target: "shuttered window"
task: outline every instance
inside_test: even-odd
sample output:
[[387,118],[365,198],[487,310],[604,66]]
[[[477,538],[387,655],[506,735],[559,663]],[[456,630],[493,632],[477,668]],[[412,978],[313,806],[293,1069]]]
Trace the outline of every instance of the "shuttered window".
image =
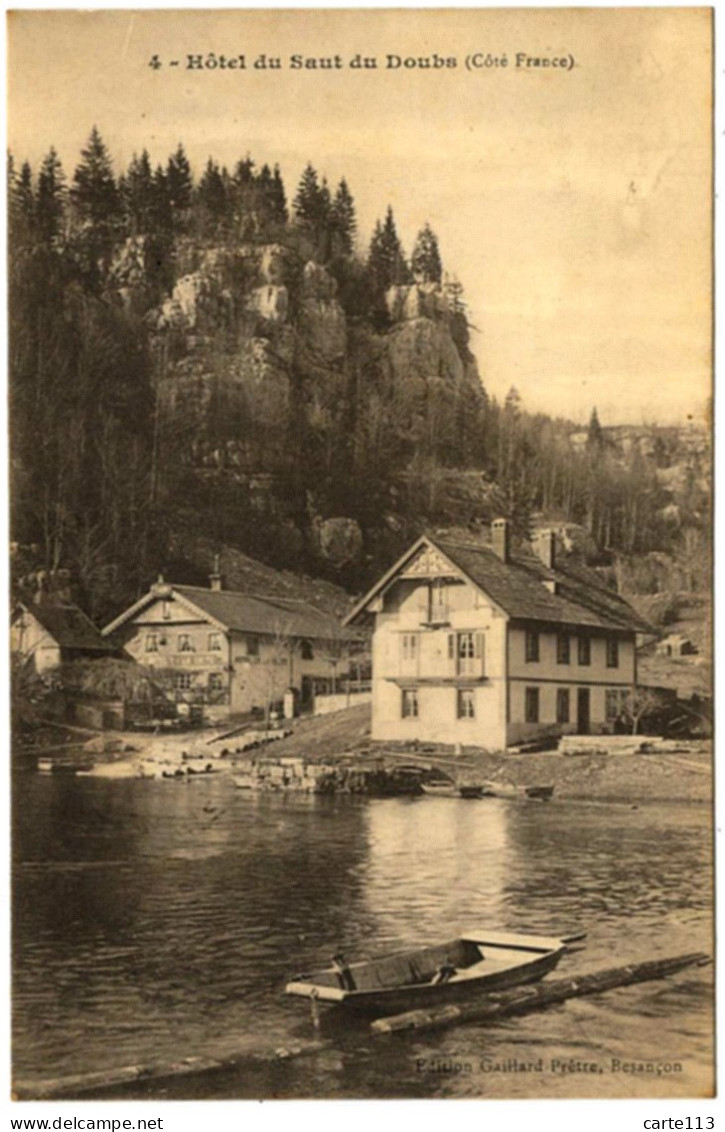
[[418,693],[418,689],[402,689],[402,695],[401,712],[402,718],[417,718],[419,714]]
[[416,660],[418,653],[418,633],[403,633],[401,639],[401,654],[403,660]]
[[457,696],[457,719],[475,719],[475,696],[474,689],[470,688],[458,689]]

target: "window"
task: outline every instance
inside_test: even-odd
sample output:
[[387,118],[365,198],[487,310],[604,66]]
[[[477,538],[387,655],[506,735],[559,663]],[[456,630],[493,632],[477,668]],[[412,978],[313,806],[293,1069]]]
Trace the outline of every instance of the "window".
[[570,664],[570,639],[568,634],[559,634],[557,638],[557,664],[566,665]]
[[430,622],[434,623],[448,620],[449,613],[447,599],[447,590],[441,581],[434,581],[429,589],[428,616]]
[[556,717],[558,723],[570,723],[570,692],[568,688],[560,689],[557,690]]
[[401,642],[402,660],[413,661],[417,658],[418,644],[418,633],[402,634]]
[[484,638],[482,633],[468,632],[464,632],[449,636],[449,659],[453,659],[454,652],[457,659],[457,675],[481,675],[483,671],[484,645]]
[[195,651],[190,634],[185,633],[183,634],[179,634],[178,641],[178,652],[191,652]]
[[578,639],[578,663],[582,666],[589,666],[591,663],[591,642],[589,636],[580,636]]
[[606,644],[606,663],[608,668],[619,668],[619,643],[617,638],[608,638]]
[[314,653],[312,645],[308,640],[302,640],[300,646],[300,655],[302,660],[310,660],[314,659]]
[[178,690],[189,690],[192,685],[192,678],[190,673],[180,673],[176,675],[175,681],[175,685]]
[[627,689],[607,689],[605,695],[605,717],[607,722],[615,722],[622,714],[625,706],[627,695]]
[[535,662],[539,662],[539,633],[535,631],[527,631],[525,643],[525,658],[527,663]]
[[257,637],[248,636],[246,639],[247,656],[259,656],[259,641]]
[[222,651],[222,644],[221,633],[217,632],[210,632],[208,636],[208,651]]
[[402,718],[417,718],[419,714],[418,695],[417,689],[403,689],[402,694]]
[[457,718],[462,719],[475,719],[475,705],[474,690],[471,688],[458,689],[457,696]]
[[158,635],[155,633],[150,633],[146,635],[145,646],[146,652],[158,652]]
[[536,687],[527,687],[525,690],[525,721],[528,723],[535,723],[539,722],[539,689]]
[[210,691],[219,691],[223,689],[223,681],[221,673],[213,672],[209,674],[208,681],[208,687]]

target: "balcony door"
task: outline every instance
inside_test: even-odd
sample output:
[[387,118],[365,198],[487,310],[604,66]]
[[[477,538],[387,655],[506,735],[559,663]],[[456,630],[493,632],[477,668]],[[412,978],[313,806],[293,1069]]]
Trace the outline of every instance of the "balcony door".
[[457,633],[450,636],[451,650],[455,655],[455,672],[457,676],[468,677],[477,677],[483,675],[484,668],[483,663],[483,634],[471,631]]

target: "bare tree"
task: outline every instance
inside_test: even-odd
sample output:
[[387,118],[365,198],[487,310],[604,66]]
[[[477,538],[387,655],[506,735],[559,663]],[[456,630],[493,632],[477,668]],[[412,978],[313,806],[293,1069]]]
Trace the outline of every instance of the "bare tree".
[[291,619],[282,615],[274,619],[265,636],[268,647],[268,661],[265,666],[267,671],[265,703],[265,731],[269,731],[271,708],[272,704],[281,692],[278,678],[281,666],[285,664],[283,686],[291,686],[293,678],[294,648]]
[[660,701],[658,695],[653,689],[642,686],[635,686],[627,695],[622,706],[622,715],[631,723],[633,736],[637,734],[640,723],[645,716],[660,706]]

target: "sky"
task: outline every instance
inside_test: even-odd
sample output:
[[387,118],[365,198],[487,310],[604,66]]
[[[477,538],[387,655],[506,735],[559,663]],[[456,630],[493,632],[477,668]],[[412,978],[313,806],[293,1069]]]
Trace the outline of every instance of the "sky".
[[[334,185],[345,175],[356,202],[360,249],[365,251],[375,222],[391,204],[407,252],[426,220],[438,235],[445,270],[461,282],[473,330],[472,345],[486,391],[500,398],[515,384],[526,408],[586,422],[594,405],[603,424],[702,421],[711,385],[711,106],[710,13],[705,9],[588,9],[197,11],[14,12],[9,17],[9,145],[18,161],[29,159],[34,169],[52,144],[71,174],[93,124],[97,125],[119,172],[142,147],[162,163],[182,140],[197,175],[210,155],[231,166],[249,152],[258,165],[279,162],[290,201],[308,159]],[[245,68],[187,68],[187,56],[244,57]],[[516,64],[524,58],[573,59],[571,68]],[[340,59],[341,67],[291,67],[293,54],[306,60]],[[436,55],[457,65],[425,68],[401,63]],[[377,68],[349,67],[356,54],[377,60]],[[261,55],[282,60],[280,69],[253,67]]]

